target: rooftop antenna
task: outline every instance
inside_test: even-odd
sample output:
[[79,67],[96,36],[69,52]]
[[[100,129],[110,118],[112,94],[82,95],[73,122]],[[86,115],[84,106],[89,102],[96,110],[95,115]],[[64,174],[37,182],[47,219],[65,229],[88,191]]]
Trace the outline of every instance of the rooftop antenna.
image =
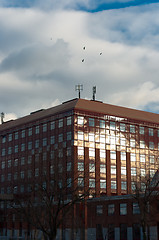
[[1,124],[5,123],[4,122],[4,117],[5,115],[2,111],[1,116]]
[[96,88],[96,86],[93,86],[93,101],[95,101]]
[[80,95],[81,91],[83,91],[83,85],[79,84],[75,86],[75,91],[78,91],[79,95],[79,99],[81,97],[81,93]]

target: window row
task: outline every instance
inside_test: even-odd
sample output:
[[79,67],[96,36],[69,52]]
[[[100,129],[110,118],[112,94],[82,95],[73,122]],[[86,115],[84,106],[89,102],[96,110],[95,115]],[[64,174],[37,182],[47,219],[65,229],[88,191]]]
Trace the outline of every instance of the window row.
[[[33,130],[35,134],[39,134],[40,133],[40,129],[41,129],[39,125],[38,125],[34,127],[30,127],[27,129],[22,129],[24,130],[13,132],[15,133],[10,133],[7,135],[2,136],[2,143],[5,143],[6,141],[10,142],[10,141],[19,139],[21,136],[21,138],[25,138],[27,136],[32,136],[33,132]],[[48,123],[50,124],[46,123],[42,124],[42,132],[47,132],[47,130],[51,130],[55,129],[55,121],[51,121],[53,122]],[[63,127],[64,121],[64,119],[59,119],[57,123],[57,127],[59,128]],[[67,125],[71,125],[72,123],[72,118],[70,115],[68,118],[67,116],[66,123]]]
[[[139,131],[139,135],[140,134],[142,135],[146,133],[145,132],[147,128],[146,128],[142,126],[137,127],[137,126],[130,124],[132,125],[128,125],[124,123],[117,123],[113,121],[106,122],[105,120],[99,120],[99,124],[98,122],[99,127],[103,129],[108,128],[112,130],[120,130],[122,132],[130,131],[128,132],[132,133],[136,133],[136,131]],[[89,117],[88,120],[82,116],[78,116],[77,119],[77,124],[81,126],[85,125],[83,124],[88,124],[88,126],[93,127],[97,127],[96,123],[96,119],[94,118]],[[148,128],[148,135],[153,137],[155,129],[151,128]],[[159,136],[159,129],[158,131],[158,138]]]

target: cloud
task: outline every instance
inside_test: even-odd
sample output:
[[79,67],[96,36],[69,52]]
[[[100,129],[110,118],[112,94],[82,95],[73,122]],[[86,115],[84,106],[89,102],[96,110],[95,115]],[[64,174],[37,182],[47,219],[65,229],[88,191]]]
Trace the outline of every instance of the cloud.
[[[154,106],[158,103],[158,92],[159,86],[158,79],[159,71],[158,67],[159,57],[158,35],[159,23],[159,4],[155,4],[148,7],[139,7],[116,10],[105,11],[96,13],[87,13],[82,11],[64,10],[56,10],[47,12],[34,8],[27,9],[17,8],[0,8],[0,42],[0,110],[6,113],[14,113],[19,117],[41,108],[46,108],[75,97],[79,95],[75,91],[75,84],[84,84],[84,89],[81,95],[84,98],[92,99],[92,87],[96,85],[97,89],[96,98],[105,102],[145,109]],[[157,108],[152,108],[157,112]],[[82,46],[86,47],[85,51]]]

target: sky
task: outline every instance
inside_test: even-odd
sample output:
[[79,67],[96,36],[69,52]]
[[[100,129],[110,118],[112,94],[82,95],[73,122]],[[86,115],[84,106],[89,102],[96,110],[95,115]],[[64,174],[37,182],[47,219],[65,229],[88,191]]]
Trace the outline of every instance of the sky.
[[159,113],[159,1],[153,0],[75,0],[0,0],[0,111],[5,113],[5,121],[21,117],[39,109],[55,106],[65,101],[78,97],[78,92],[75,91],[75,86],[79,84],[83,84],[83,90],[80,97],[87,99],[92,99],[92,88],[96,85],[96,99],[103,102],[152,112]]

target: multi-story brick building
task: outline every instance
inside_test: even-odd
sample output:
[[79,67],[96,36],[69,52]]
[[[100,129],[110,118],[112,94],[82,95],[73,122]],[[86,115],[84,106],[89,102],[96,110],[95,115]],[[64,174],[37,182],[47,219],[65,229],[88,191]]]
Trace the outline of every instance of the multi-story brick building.
[[[74,183],[82,188],[91,189],[94,201],[103,201],[107,198],[111,201],[121,199],[124,194],[124,203],[132,191],[138,176],[154,175],[158,167],[159,131],[159,115],[152,113],[106,104],[98,101],[93,101],[81,99],[73,99],[58,106],[49,109],[36,111],[27,116],[11,121],[5,122],[0,125],[0,194],[22,194],[30,191],[30,182],[46,181],[43,176],[48,175],[52,180],[55,170],[59,172],[59,186],[67,181],[69,189],[74,187]],[[99,218],[92,215],[93,223],[89,219],[87,227],[91,229],[96,228]],[[58,161],[57,170],[54,165],[55,155]],[[91,212],[89,209],[91,202],[88,206],[89,217],[91,217]],[[7,229],[7,221],[4,228]],[[104,217],[102,221],[106,221]],[[3,233],[5,229],[1,229]],[[88,203],[92,201],[88,200]]]

